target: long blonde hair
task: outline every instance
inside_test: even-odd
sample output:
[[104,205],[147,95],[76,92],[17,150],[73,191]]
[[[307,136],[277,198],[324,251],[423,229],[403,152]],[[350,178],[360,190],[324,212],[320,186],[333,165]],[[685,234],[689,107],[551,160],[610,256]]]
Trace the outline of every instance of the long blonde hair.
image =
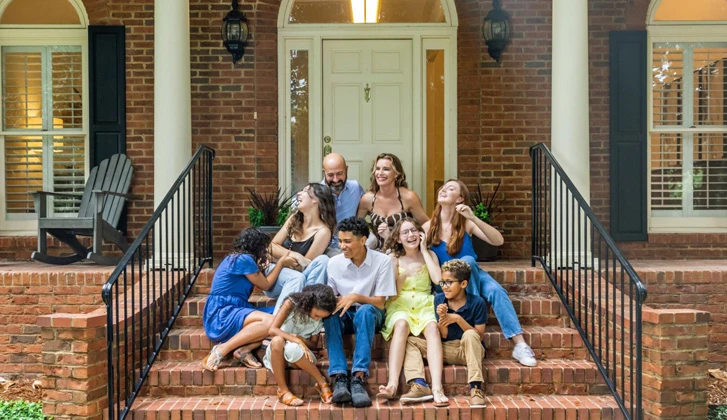
[[396,175],[395,182],[396,188],[401,187],[408,188],[408,185],[406,181],[406,175],[404,171],[403,166],[400,160],[396,155],[389,153],[380,153],[374,160],[371,170],[370,183],[368,191],[372,192],[376,195],[380,188],[376,180],[375,171],[378,160],[387,159],[392,162],[392,167]]
[[[451,223],[452,227],[452,232],[447,244],[447,253],[452,256],[457,255],[461,250],[466,232],[466,218],[457,212],[454,213]],[[427,233],[427,243],[428,247],[439,245],[441,241],[439,233],[441,229],[441,204],[437,203],[434,210],[430,223],[429,231]],[[437,198],[442,188],[449,182],[456,182],[460,188],[460,195],[465,200],[461,203],[471,207],[469,192],[465,184],[461,181],[457,179],[448,179],[445,183],[437,192]]]

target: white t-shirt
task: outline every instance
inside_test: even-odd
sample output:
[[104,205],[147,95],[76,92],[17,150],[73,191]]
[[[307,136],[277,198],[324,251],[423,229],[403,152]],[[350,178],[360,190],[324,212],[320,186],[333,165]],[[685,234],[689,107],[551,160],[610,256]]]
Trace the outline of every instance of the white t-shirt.
[[396,284],[391,259],[384,254],[371,249],[367,249],[367,255],[360,268],[342,254],[337,255],[331,258],[328,263],[328,284],[333,290],[335,295],[342,296],[353,293],[369,297],[386,296],[397,296]]

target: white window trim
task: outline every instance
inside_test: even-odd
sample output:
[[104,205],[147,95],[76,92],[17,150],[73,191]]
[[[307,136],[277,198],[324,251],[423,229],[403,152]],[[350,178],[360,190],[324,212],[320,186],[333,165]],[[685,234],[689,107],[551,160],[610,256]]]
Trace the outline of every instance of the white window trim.
[[[651,192],[651,133],[656,132],[673,131],[666,127],[653,128],[653,107],[652,74],[650,70],[653,64],[653,47],[654,43],[671,42],[682,42],[686,43],[697,42],[706,42],[723,43],[727,38],[727,22],[722,21],[686,22],[676,22],[654,21],[653,18],[662,0],[652,0],[647,15],[647,67],[648,71],[646,76],[648,89],[647,105],[648,109],[647,116],[648,132],[647,149],[649,178],[647,182],[648,188],[648,211],[649,233],[727,233],[727,217],[658,217],[653,215],[650,202]],[[720,127],[711,127],[702,129],[685,129],[685,131],[714,132],[721,132],[725,130]]]
[[[453,0],[441,0],[445,23],[397,24],[315,24],[288,23],[288,16],[295,0],[282,0],[278,16],[278,131],[279,135],[278,150],[278,175],[280,188],[287,189],[292,184],[291,151],[291,135],[288,120],[290,109],[289,77],[290,71],[290,51],[294,49],[309,49],[309,64],[322,63],[322,44],[324,40],[357,39],[411,39],[413,44],[413,63],[420,63],[424,61],[423,51],[427,49],[443,49],[445,53],[445,100],[444,179],[457,178],[457,31],[458,19]],[[322,109],[323,85],[320,65],[309,65],[309,141],[323,138],[322,127]],[[309,156],[309,182],[319,182],[322,178],[322,140],[319,149],[311,149]],[[426,133],[423,99],[413,111],[413,118],[421,123],[413,131],[414,141],[424,142],[423,133]],[[422,154],[414,157],[421,163],[411,176],[412,180],[423,180],[426,159],[426,147],[420,147]],[[422,97],[424,74],[415,74],[412,94],[417,105],[417,98]],[[427,202],[426,189],[422,188],[422,201]],[[420,66],[423,73],[427,66]]]
[[[84,148],[89,151],[89,133],[88,111],[89,107],[88,92],[88,38],[87,29],[52,29],[46,26],[41,29],[34,29],[30,31],[26,29],[6,29],[7,25],[0,29],[0,47],[7,46],[43,46],[66,45],[80,46],[82,54],[82,101],[83,105],[82,130],[60,130],[51,132],[39,130],[23,130],[22,135],[76,134],[82,134],[85,138]],[[8,217],[6,210],[6,205],[4,197],[5,185],[5,135],[19,135],[19,130],[4,131],[0,123],[0,167],[3,171],[0,175],[0,189],[3,197],[0,201],[0,236],[9,236],[33,234],[37,234],[37,219],[27,220],[19,220]],[[83,177],[87,178],[89,169],[89,154],[87,151],[85,161],[85,173]],[[0,76],[0,92],[2,92],[2,80]],[[2,101],[0,101],[0,115],[2,115]],[[0,68],[2,68],[2,59],[0,55]]]

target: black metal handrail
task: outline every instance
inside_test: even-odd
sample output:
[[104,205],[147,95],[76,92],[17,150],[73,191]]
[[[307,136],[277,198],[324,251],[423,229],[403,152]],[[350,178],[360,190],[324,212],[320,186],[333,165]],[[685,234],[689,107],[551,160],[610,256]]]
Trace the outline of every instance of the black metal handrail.
[[546,146],[542,143],[531,147],[533,193],[532,198],[532,265],[539,261],[555,289],[585,345],[626,419],[642,419],[642,305],[647,295],[645,286],[596,217],[591,208]]
[[122,419],[126,417],[184,303],[204,265],[212,266],[212,162],[216,151],[206,146],[201,146],[170,189],[103,287],[102,295],[107,311],[107,340],[109,420]]

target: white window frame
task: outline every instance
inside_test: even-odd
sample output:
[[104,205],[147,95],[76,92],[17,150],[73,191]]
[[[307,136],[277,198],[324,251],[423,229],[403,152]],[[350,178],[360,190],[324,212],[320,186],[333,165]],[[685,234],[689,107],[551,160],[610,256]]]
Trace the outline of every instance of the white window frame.
[[[691,22],[676,22],[654,21],[653,18],[661,0],[653,0],[647,16],[647,58],[648,114],[648,177],[648,195],[649,233],[720,233],[727,232],[727,214],[723,218],[720,213],[713,213],[706,215],[701,212],[695,212],[693,217],[676,216],[669,216],[666,211],[652,211],[651,204],[651,134],[661,132],[673,132],[678,131],[684,134],[683,139],[696,133],[707,132],[724,132],[726,128],[718,127],[686,128],[678,128],[663,126],[655,129],[653,121],[653,93],[652,82],[653,48],[655,44],[664,43],[724,43],[727,38],[727,22],[719,21]],[[682,101],[684,107],[691,106],[691,78],[685,78],[683,89],[684,94]],[[691,194],[692,188],[690,183],[684,183],[685,194]],[[689,58],[685,54],[684,60],[685,64]],[[683,150],[688,150],[684,145]],[[683,166],[684,170],[689,169]]]
[[[282,0],[278,16],[278,131],[279,135],[278,150],[278,167],[279,185],[285,190],[292,184],[291,151],[291,131],[289,122],[290,106],[289,78],[290,72],[290,50],[308,50],[309,68],[309,141],[314,145],[316,139],[320,139],[320,148],[311,147],[309,155],[309,182],[319,182],[322,178],[322,121],[322,110],[323,85],[321,68],[323,40],[362,39],[412,39],[414,63],[425,63],[426,57],[423,53],[429,49],[442,49],[445,54],[445,100],[444,179],[457,178],[457,36],[458,18],[453,0],[440,0],[446,21],[442,23],[336,24],[313,24],[289,23],[288,18],[295,0]],[[412,181],[425,179],[426,147],[425,138],[426,132],[424,83],[426,66],[422,64],[420,74],[413,74],[414,120],[421,123],[414,127],[413,138],[422,142],[421,153],[414,156],[414,160],[421,163],[411,176]],[[427,203],[426,189],[422,188],[421,200]]]
[[[82,129],[68,129],[47,131],[39,130],[6,130],[0,124],[0,167],[2,171],[0,178],[0,190],[2,194],[0,201],[0,236],[12,236],[33,235],[37,234],[37,217],[17,217],[7,214],[5,198],[5,136],[19,135],[36,136],[69,135],[83,135],[86,153],[84,165],[85,169],[84,178],[87,178],[89,169],[89,133],[88,112],[89,108],[88,93],[88,39],[87,28],[79,29],[77,25],[69,25],[62,29],[56,26],[34,26],[32,30],[20,28],[15,25],[3,25],[0,29],[0,47],[16,46],[27,47],[39,46],[43,47],[54,46],[81,46],[82,59],[82,104],[83,108],[82,123]],[[81,13],[81,22],[88,22],[85,13]],[[0,4],[0,12],[4,9],[8,2]],[[0,116],[4,112],[0,100]],[[2,77],[0,77],[0,93],[2,90]],[[2,68],[2,58],[0,54],[0,68]]]

